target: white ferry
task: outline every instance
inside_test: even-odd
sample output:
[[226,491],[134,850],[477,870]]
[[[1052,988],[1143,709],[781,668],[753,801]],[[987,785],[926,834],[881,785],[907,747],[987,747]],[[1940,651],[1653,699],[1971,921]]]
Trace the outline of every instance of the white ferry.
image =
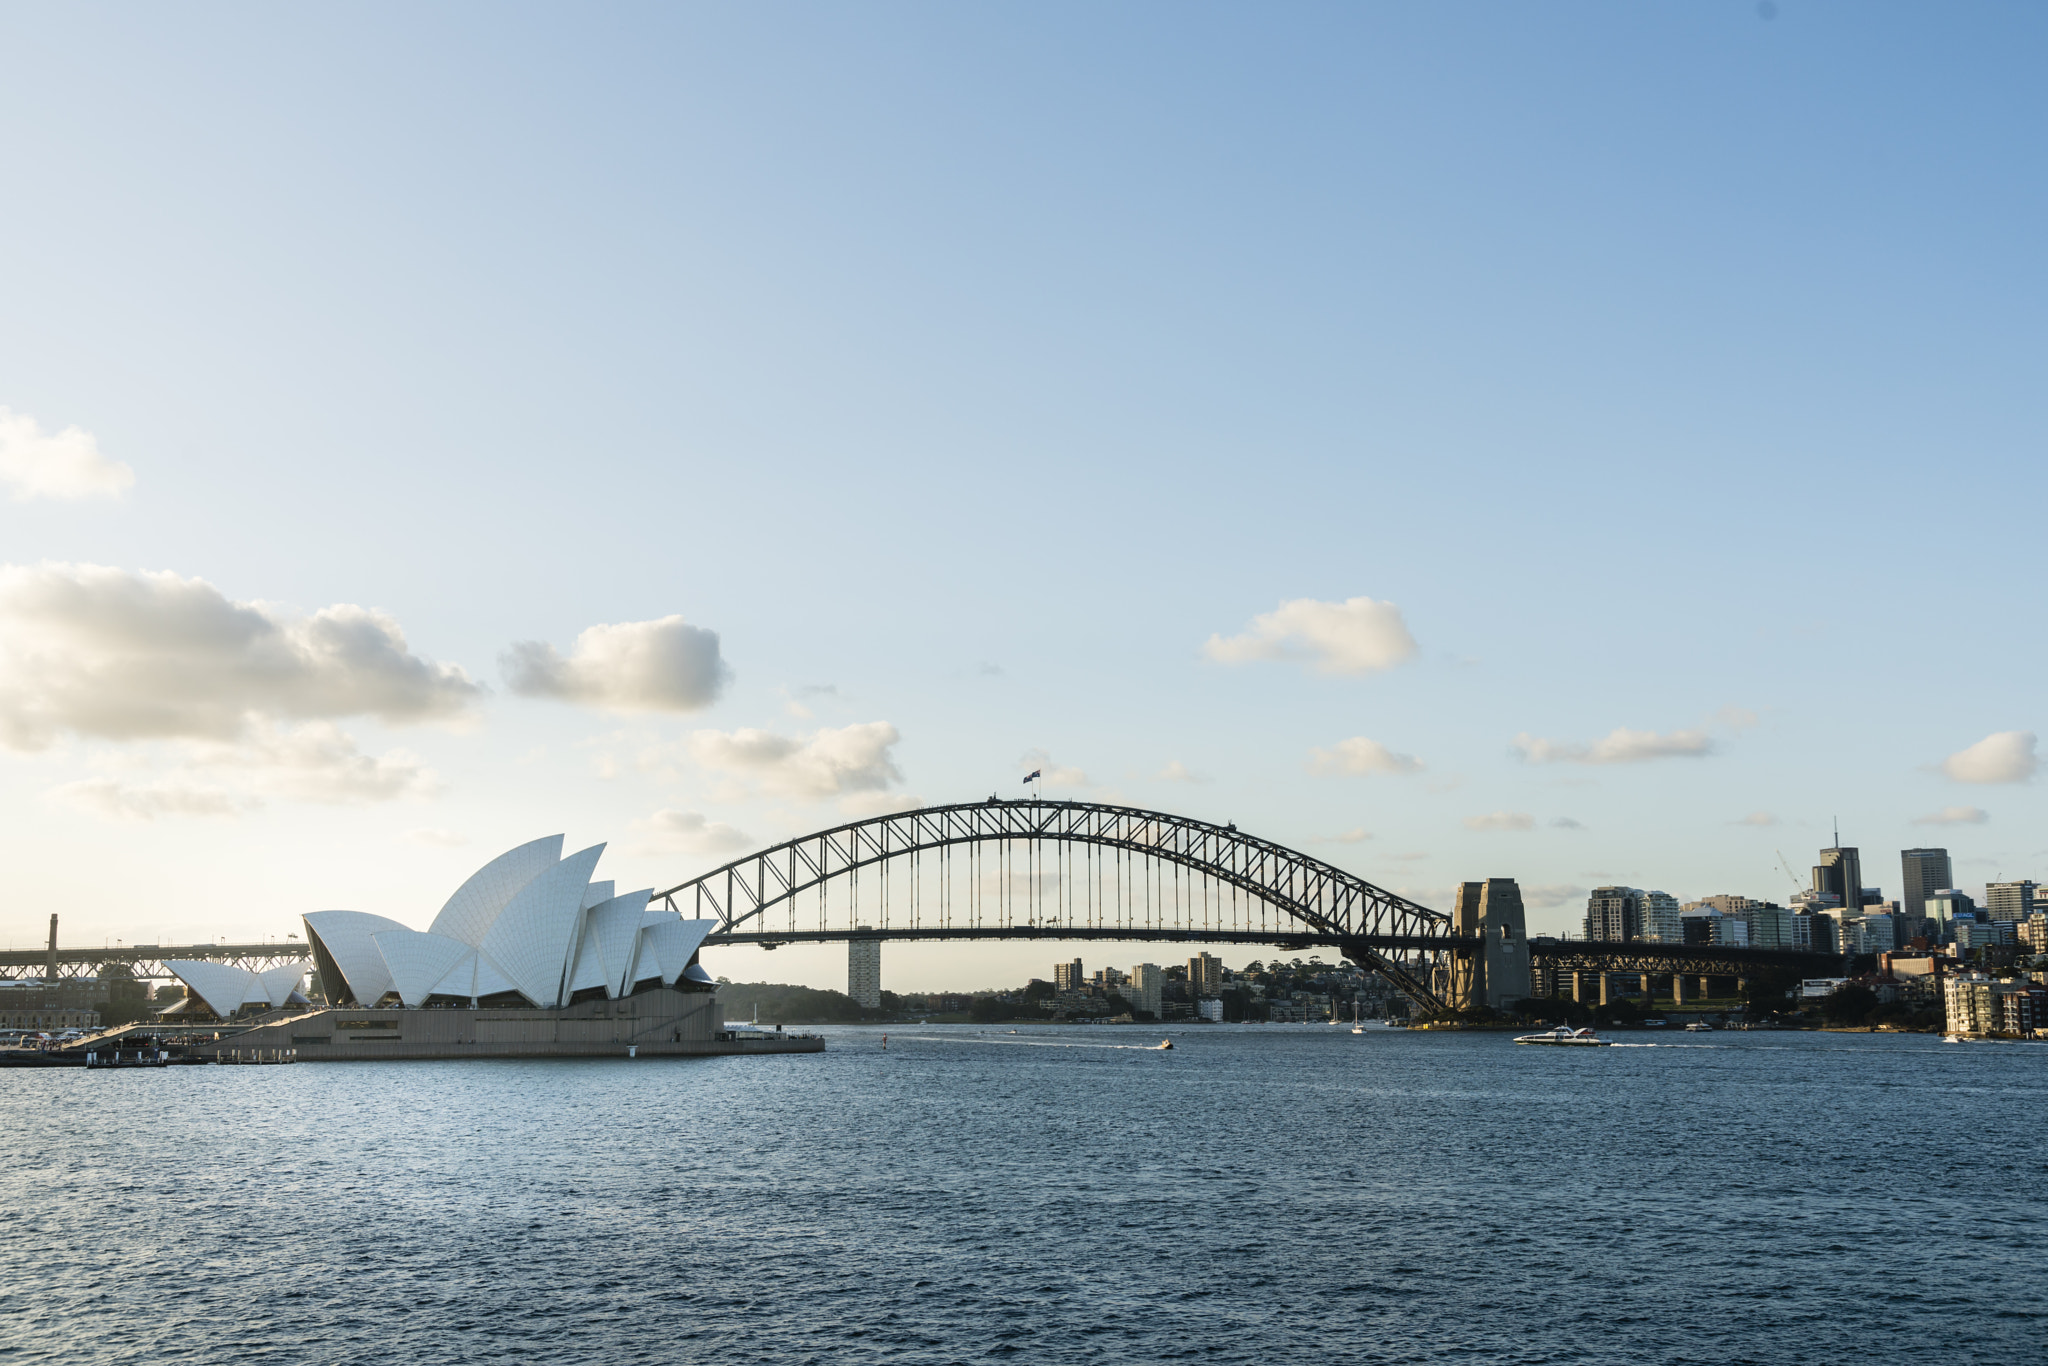
[[1547,1032],[1515,1037],[1514,1044],[1573,1046],[1610,1046],[1610,1041],[1600,1038],[1592,1028],[1573,1029],[1568,1026],[1559,1026]]

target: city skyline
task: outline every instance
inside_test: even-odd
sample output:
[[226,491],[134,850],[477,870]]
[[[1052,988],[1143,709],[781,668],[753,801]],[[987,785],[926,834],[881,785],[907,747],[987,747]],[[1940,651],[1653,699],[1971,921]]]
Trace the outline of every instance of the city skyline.
[[[667,886],[752,849],[892,805],[1043,792],[1229,820],[1450,914],[1461,882],[1515,878],[1534,933],[1571,930],[1596,886],[1784,900],[1836,828],[1893,897],[1898,851],[1942,843],[1961,889],[2048,875],[2033,621],[2041,550],[2023,535],[1936,555],[1922,529],[2039,499],[2044,269],[2026,227],[2039,217],[2039,14],[1709,8],[1490,14],[1484,43],[1455,9],[1375,12],[866,15],[629,10],[609,29],[530,9],[372,16],[137,13],[115,34],[68,10],[10,12],[0,162],[21,193],[0,229],[11,325],[0,333],[0,791],[16,839],[0,935],[33,946],[52,910],[81,942],[283,936],[303,913],[348,908],[415,923],[479,857],[543,830],[603,840],[622,886]],[[1034,947],[891,946],[883,984],[934,988],[1009,980]],[[717,954],[716,972],[840,987],[845,954],[796,948]],[[1897,633],[1931,621],[1976,664],[1926,668]]]

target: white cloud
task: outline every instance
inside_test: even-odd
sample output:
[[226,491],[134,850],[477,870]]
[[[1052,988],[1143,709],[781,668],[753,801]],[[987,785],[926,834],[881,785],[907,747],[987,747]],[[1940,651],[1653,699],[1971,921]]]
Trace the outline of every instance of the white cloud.
[[1976,784],[1998,784],[2028,781],[2037,770],[2036,734],[2025,731],[2008,731],[1993,734],[1945,759],[1941,766],[1944,773],[1954,781]]
[[51,800],[110,819],[151,821],[163,817],[194,816],[235,817],[259,803],[224,789],[176,780],[133,783],[114,778],[92,778],[64,784],[45,794]]
[[737,851],[753,845],[751,838],[730,824],[710,820],[700,812],[664,808],[643,819],[630,822],[630,829],[648,837],[636,847],[635,852],[655,854],[683,853],[706,854]]
[[1202,783],[1210,780],[1206,777],[1195,773],[1179,760],[1171,760],[1155,775],[1158,780],[1183,783]]
[[1342,602],[1324,602],[1308,598],[1284,601],[1274,612],[1256,616],[1245,633],[1228,638],[1213,634],[1204,647],[1209,658],[1224,663],[1277,659],[1304,661],[1321,673],[1355,675],[1388,670],[1414,657],[1417,647],[1396,605],[1358,596]]
[[1584,824],[1574,818],[1566,817],[1557,817],[1547,823],[1553,828],[1576,830],[1583,830],[1587,828]]
[[1972,806],[1950,806],[1936,812],[1913,819],[1912,824],[1919,825],[1939,826],[1969,824],[1983,824],[1989,820],[1989,814],[1985,810]]
[[398,748],[376,757],[361,753],[354,739],[330,722],[309,722],[290,729],[266,727],[256,732],[245,744],[215,752],[201,764],[217,771],[237,769],[247,774],[255,791],[280,798],[325,804],[350,805],[432,796],[442,788],[437,775],[410,752]]
[[1511,744],[1527,763],[1565,762],[1587,764],[1633,763],[1672,757],[1699,757],[1713,753],[1716,745],[1703,729],[1681,729],[1661,734],[1622,727],[1593,743],[1552,741],[1522,733]]
[[550,642],[518,641],[500,657],[500,666],[511,690],[520,695],[569,701],[617,712],[698,711],[715,701],[731,676],[720,655],[719,634],[672,615],[658,620],[594,625],[580,634],[569,656],[563,657]]
[[854,792],[881,792],[903,779],[889,752],[902,738],[893,725],[880,721],[818,731],[804,739],[749,728],[726,732],[709,730],[692,732],[685,743],[690,757],[703,768],[741,779],[775,795],[816,802]]
[[35,418],[0,406],[0,483],[11,487],[15,502],[38,498],[65,499],[117,496],[134,484],[134,474],[128,465],[110,460],[99,451],[93,435],[73,425],[55,433],[44,433]]
[[1355,844],[1371,840],[1374,836],[1363,827],[1356,827],[1332,836],[1318,838],[1315,842],[1322,843]]
[[1581,901],[1587,894],[1588,888],[1566,884],[1545,884],[1521,887],[1524,904],[1530,907],[1546,908]]
[[1755,811],[1732,823],[1738,825],[1761,828],[1777,826],[1780,819],[1771,813],[1762,811]]
[[1392,751],[1379,742],[1365,737],[1353,737],[1339,742],[1332,750],[1312,749],[1308,766],[1311,773],[1359,776],[1377,773],[1405,774],[1421,771],[1425,765],[1414,756]]
[[232,740],[246,733],[259,718],[313,719],[368,714],[394,723],[449,718],[465,712],[482,694],[459,667],[436,664],[412,654],[397,623],[385,614],[351,605],[334,605],[300,618],[261,603],[232,601],[204,580],[86,565],[0,566],[0,743],[15,749],[43,749],[63,733],[114,740],[176,738]]
[[1533,817],[1527,813],[1500,811],[1492,813],[1464,818],[1463,823],[1467,829],[1477,831],[1524,831],[1532,829],[1534,824]]
[[465,846],[471,841],[460,833],[443,828],[420,827],[407,830],[400,836],[405,842],[426,847],[441,848],[453,848]]

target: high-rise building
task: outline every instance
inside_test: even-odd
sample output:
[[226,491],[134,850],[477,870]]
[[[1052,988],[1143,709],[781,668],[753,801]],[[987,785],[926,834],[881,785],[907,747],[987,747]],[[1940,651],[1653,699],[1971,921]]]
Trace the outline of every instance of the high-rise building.
[[1953,886],[1951,862],[1947,849],[1937,848],[1917,848],[1902,851],[1902,888],[1900,902],[1903,915],[1916,918],[1932,914],[1925,907],[1925,901],[1937,891]]
[[[875,1009],[880,1007],[880,961],[881,939],[853,939],[848,942],[848,984],[847,995],[864,1008]],[[860,929],[872,928],[861,925]]]
[[1085,990],[1086,980],[1082,959],[1077,958],[1066,963],[1056,964],[1054,983],[1057,992],[1064,993]]
[[1619,886],[1595,888],[1589,896],[1585,922],[1585,938],[1594,941],[1616,942],[1633,941],[1641,938],[1642,928],[1641,908],[1643,892],[1639,889]]
[[1652,943],[1682,943],[1681,909],[1678,900],[1669,893],[1656,890],[1647,890],[1642,893],[1641,910],[1642,938]]
[[2034,912],[2036,899],[2035,894],[2037,884],[2031,880],[1987,883],[1984,908],[1993,922],[2024,922]]
[[1837,904],[1853,917],[1863,902],[1863,888],[1860,864],[1860,854],[1858,848],[1839,846],[1839,833],[1835,846],[1820,851],[1821,863],[1813,868],[1812,891],[1820,893],[1831,893],[1840,898]]
[[1161,1013],[1165,972],[1159,965],[1143,963],[1134,966],[1127,985],[1122,993],[1135,1010],[1147,1011],[1157,1018]]
[[1222,962],[1205,951],[1188,960],[1189,993],[1196,998],[1219,996],[1221,991]]
[[1945,924],[1959,917],[1973,918],[1976,910],[1974,899],[1961,891],[1951,888],[1944,888],[1931,893],[1926,900],[1926,915]]

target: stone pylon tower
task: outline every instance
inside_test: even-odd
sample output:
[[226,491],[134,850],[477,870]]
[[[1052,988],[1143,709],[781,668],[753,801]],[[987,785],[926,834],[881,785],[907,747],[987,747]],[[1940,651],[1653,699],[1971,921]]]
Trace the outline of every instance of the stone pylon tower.
[[1503,1010],[1532,993],[1532,982],[1524,907],[1517,882],[1510,878],[1491,878],[1484,884],[1479,897],[1479,926],[1486,939],[1481,959],[1481,1000],[1490,1007]]

